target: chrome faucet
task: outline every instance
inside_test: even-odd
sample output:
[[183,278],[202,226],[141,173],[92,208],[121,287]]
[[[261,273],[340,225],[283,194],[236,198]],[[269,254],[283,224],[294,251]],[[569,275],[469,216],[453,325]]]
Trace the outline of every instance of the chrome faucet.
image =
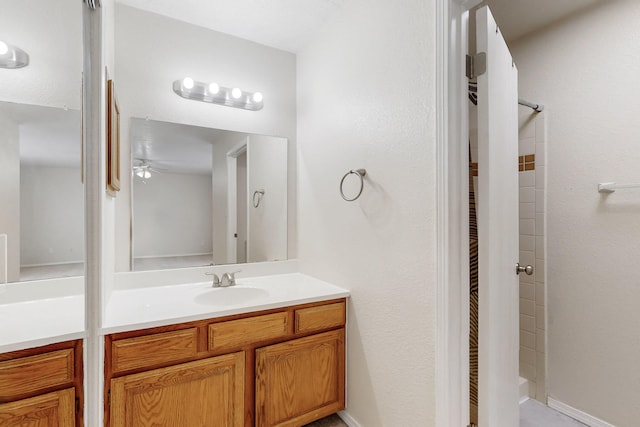
[[235,274],[241,271],[233,271],[235,272],[225,273],[223,274],[220,280],[220,286],[223,287],[234,286],[236,285],[235,278]]
[[213,276],[212,288],[213,287],[220,287],[220,279],[217,274],[206,272],[208,273],[204,273],[209,276]]
[[213,276],[213,280],[212,287],[216,288],[217,287],[227,287],[236,285],[235,278],[235,274],[240,272],[241,270],[228,273],[224,273],[220,278],[217,274],[213,273],[205,273],[206,275]]

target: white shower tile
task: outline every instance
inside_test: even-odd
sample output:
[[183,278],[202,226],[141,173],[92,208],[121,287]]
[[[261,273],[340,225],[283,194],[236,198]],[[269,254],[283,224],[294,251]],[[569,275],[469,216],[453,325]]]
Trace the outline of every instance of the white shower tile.
[[545,166],[546,162],[546,144],[542,143],[537,143],[536,141],[535,148],[535,160],[536,168],[538,168],[538,166]]
[[520,333],[520,346],[522,347],[526,347],[530,349],[535,349],[537,352],[536,334],[521,330]]
[[535,340],[535,348],[537,352],[541,352],[544,353],[545,351],[545,331],[540,329],[536,329]]
[[534,289],[536,306],[544,306],[545,304],[545,287],[544,283],[539,282],[535,284],[535,288]]
[[542,236],[544,235],[544,218],[546,216],[542,213],[535,215],[535,235]]
[[546,142],[545,122],[545,118],[544,113],[537,115],[535,122],[535,128],[536,126],[535,132],[536,138],[538,143]]
[[520,363],[528,364],[533,366],[536,367],[536,371],[537,371],[536,356],[536,351],[525,347],[521,347],[520,349],[520,353],[519,357]]
[[536,192],[535,187],[531,186],[529,187],[520,187],[519,194],[519,202],[522,203],[535,203],[536,201]]
[[536,351],[536,370],[537,378],[539,377],[543,377],[544,375],[546,362],[545,360],[545,356],[544,352],[542,352]]
[[[540,259],[544,259],[545,253],[544,236],[536,236],[535,239],[535,250],[536,258]],[[520,245],[520,249],[522,250],[522,242]]]
[[526,114],[519,115],[518,127],[519,139],[534,138],[536,134],[536,119],[534,115],[528,113]]
[[522,284],[535,284],[535,279],[534,281],[535,275],[531,275],[521,274],[519,276],[519,283]]
[[536,241],[537,237],[529,235],[520,235],[519,238],[519,245],[520,251],[535,251],[536,249]]
[[533,316],[524,315],[520,314],[520,329],[526,331],[533,333],[537,332],[536,331],[536,324],[535,320]]
[[520,219],[535,219],[535,203],[520,203],[519,206],[519,213]]
[[519,263],[522,265],[532,265],[532,266],[536,265],[535,253],[532,251],[520,251],[519,256]]
[[532,316],[535,316],[535,306],[534,301],[526,299],[520,298],[519,305],[520,314]]
[[536,329],[545,330],[545,308],[542,306],[536,306],[535,309],[535,323]]
[[519,222],[519,231],[521,235],[535,235],[535,220],[529,219],[521,219]]
[[540,273],[540,277],[536,279],[536,282],[543,283],[544,283],[544,279],[545,263],[544,259],[540,258],[536,258],[534,261],[534,270],[537,274],[538,271]]
[[520,298],[525,299],[531,300],[535,300],[535,285],[530,283],[520,283],[519,286],[520,291],[519,294]]
[[535,154],[535,138],[526,138],[524,139],[520,139],[518,146],[519,150],[519,156],[529,155],[531,154]]
[[519,186],[522,187],[535,187],[535,171],[525,171],[523,172],[519,172]]
[[535,366],[528,364],[524,363],[520,363],[519,366],[519,375],[522,377],[527,379],[531,381],[535,381],[535,377],[536,371]]
[[544,213],[545,211],[545,190],[537,189],[535,191],[535,209],[536,213]]
[[541,190],[545,188],[545,179],[544,181],[545,173],[545,166],[536,166],[535,175],[535,185],[536,189],[540,189]]

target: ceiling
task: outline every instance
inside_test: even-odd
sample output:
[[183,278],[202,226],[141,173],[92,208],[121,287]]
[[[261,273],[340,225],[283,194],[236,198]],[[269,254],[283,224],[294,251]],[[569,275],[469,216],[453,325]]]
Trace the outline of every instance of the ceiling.
[[272,47],[290,52],[297,53],[311,40],[333,13],[342,8],[348,0],[189,0],[115,0],[119,3],[159,14]]
[[508,41],[512,41],[530,33],[545,27],[578,11],[589,7],[596,3],[601,3],[606,0],[486,0],[481,4],[488,4],[491,9],[504,37]]
[[[298,53],[316,35],[331,16],[345,6],[349,0],[180,0],[115,0],[119,3],[142,9],[265,45],[294,53]],[[514,40],[524,35],[542,28],[575,12],[605,0],[485,0],[481,4],[489,4],[506,40]]]

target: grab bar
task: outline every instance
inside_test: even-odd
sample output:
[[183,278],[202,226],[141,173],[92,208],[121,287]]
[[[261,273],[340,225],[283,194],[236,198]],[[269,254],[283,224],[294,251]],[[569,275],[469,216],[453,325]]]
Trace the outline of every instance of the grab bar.
[[598,192],[607,194],[612,193],[619,189],[623,189],[640,188],[640,183],[634,184],[618,184],[614,182],[609,182],[607,183],[600,183],[598,186]]

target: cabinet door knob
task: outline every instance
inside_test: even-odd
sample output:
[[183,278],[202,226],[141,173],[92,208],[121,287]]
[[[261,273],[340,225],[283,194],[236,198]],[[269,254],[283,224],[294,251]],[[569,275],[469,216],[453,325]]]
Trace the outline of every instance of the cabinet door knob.
[[516,274],[518,275],[523,272],[530,276],[531,275],[533,275],[534,270],[533,266],[529,265],[525,266],[521,266],[518,262],[516,265]]

